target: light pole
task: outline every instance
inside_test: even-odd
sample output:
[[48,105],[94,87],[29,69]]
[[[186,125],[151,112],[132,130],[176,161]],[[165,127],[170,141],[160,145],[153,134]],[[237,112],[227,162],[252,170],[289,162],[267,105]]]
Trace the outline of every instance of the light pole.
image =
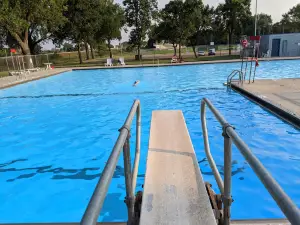
[[256,0],[255,13],[255,27],[254,36],[258,35],[257,34],[257,18],[258,20],[257,15],[257,1],[259,0]]

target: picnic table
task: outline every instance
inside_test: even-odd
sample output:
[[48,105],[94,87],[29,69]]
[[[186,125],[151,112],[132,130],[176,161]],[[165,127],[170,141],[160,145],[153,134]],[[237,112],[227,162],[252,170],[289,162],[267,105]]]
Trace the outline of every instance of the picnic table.
[[45,66],[46,64],[46,70],[48,70],[52,69],[51,65],[53,64],[51,63],[44,63]]

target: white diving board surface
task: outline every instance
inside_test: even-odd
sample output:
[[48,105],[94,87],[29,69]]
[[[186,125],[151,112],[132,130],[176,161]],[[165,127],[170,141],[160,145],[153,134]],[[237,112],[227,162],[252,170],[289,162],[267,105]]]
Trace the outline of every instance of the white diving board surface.
[[140,225],[199,225],[216,225],[216,223],[204,183],[186,125],[182,112],[180,111],[170,110],[172,111],[153,111],[152,115],[148,155],[143,197],[140,221]]

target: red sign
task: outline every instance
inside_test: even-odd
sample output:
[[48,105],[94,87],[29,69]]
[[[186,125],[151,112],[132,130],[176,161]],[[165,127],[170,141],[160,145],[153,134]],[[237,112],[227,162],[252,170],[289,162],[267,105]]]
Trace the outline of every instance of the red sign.
[[12,53],[16,53],[16,49],[10,49],[11,54]]
[[261,38],[261,36],[250,36],[250,40],[252,40],[255,41],[253,40],[259,41]]
[[248,43],[249,42],[245,39],[243,40],[242,41],[242,45],[244,48],[247,47]]

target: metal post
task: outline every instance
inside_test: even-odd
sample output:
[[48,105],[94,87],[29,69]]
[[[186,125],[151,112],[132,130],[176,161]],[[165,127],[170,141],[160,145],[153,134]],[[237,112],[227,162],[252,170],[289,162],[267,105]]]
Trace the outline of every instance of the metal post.
[[245,69],[244,76],[244,80],[246,80],[247,71],[248,63],[248,56],[246,52],[246,58],[247,56]]
[[222,194],[224,193],[224,185],[221,177],[214,161],[212,156],[210,152],[210,148],[209,144],[207,128],[206,122],[206,118],[205,116],[206,112],[205,101],[202,101],[201,106],[201,119],[203,134],[204,145],[206,156],[214,175],[218,186]]
[[16,70],[15,67],[14,59],[12,53],[11,54],[12,61],[14,72]]
[[136,195],[135,194],[136,183],[138,170],[140,157],[140,145],[141,127],[141,108],[139,104],[137,109],[136,116],[136,145],[135,158],[132,175],[132,196]]
[[[252,68],[253,61],[253,57],[251,59],[250,68],[249,81],[249,85],[251,82]],[[254,49],[254,51],[255,51],[255,50]]]
[[258,20],[257,15],[257,0],[256,1],[255,14],[255,29],[254,34],[256,37],[257,33],[257,18]]
[[231,166],[232,158],[232,149],[231,151],[232,142],[229,136],[227,135],[226,130],[226,129],[231,126],[229,124],[225,124],[223,129],[224,143],[224,192],[223,196],[224,212],[224,225],[228,225],[230,224],[230,220],[231,214],[230,216],[231,211],[230,209],[232,200],[231,197],[231,188],[232,164]]
[[123,147],[124,168],[125,175],[126,191],[126,199],[125,201],[127,206],[128,212],[128,220],[127,225],[132,225],[134,213],[134,201],[132,193],[132,178],[131,169],[130,150],[130,142],[129,144],[130,132],[127,137],[126,141]]
[[5,48],[5,52],[6,58],[5,56],[6,60],[8,71],[10,71],[8,60],[8,58],[7,53]]

